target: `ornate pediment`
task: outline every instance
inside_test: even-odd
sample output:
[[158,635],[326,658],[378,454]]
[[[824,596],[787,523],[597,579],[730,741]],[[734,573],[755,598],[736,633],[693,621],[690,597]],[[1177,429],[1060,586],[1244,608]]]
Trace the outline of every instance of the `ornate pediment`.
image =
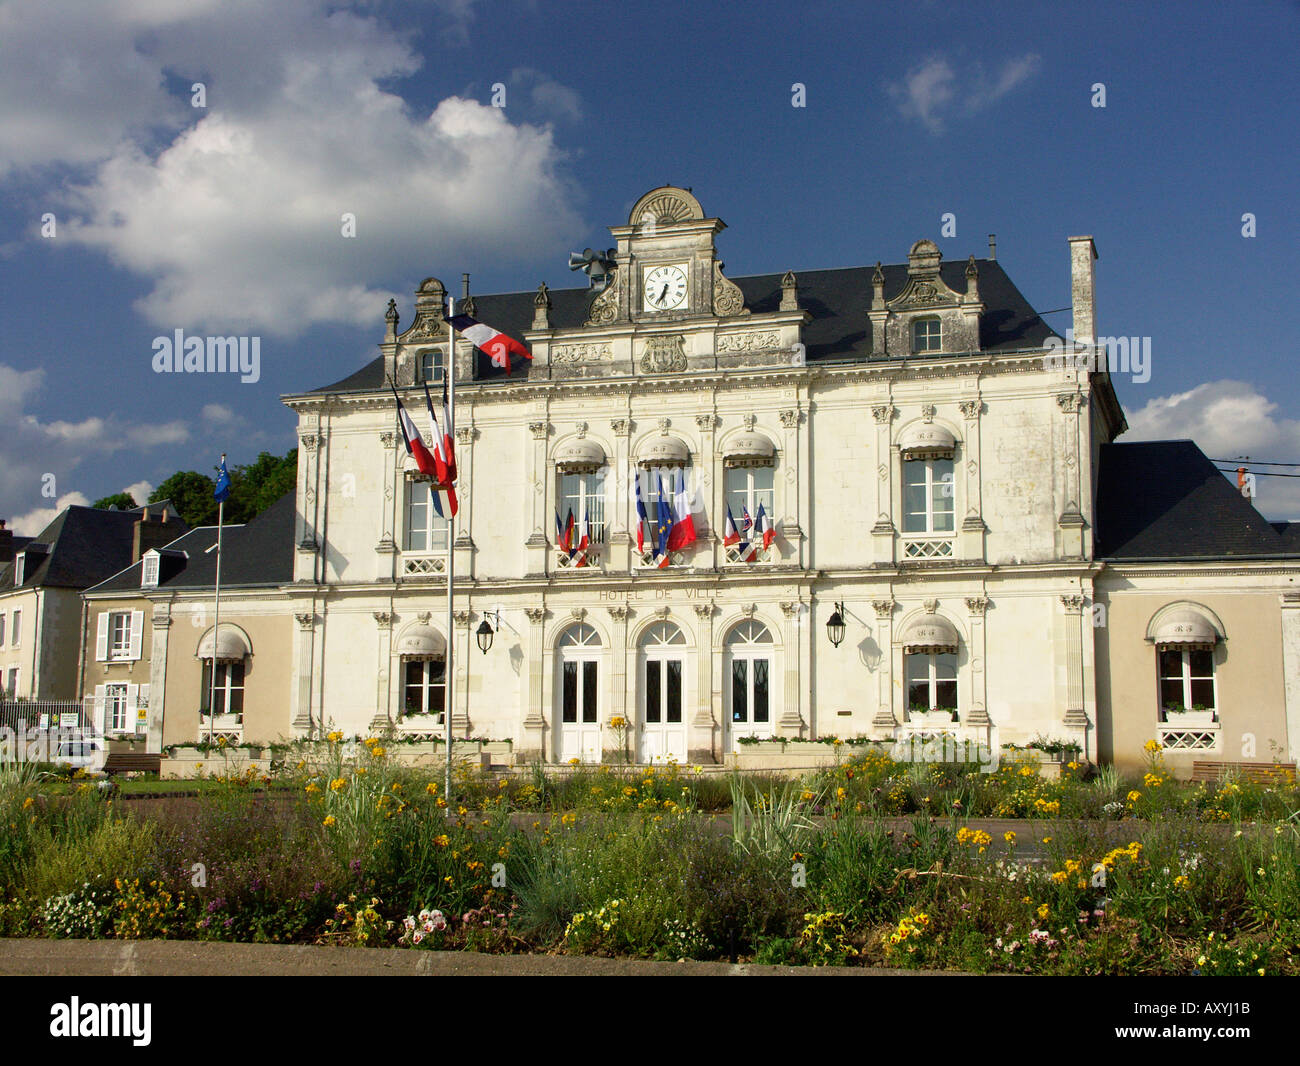
[[684,350],[684,337],[680,335],[666,335],[647,338],[640,363],[641,372],[649,374],[659,374],[683,372],[687,369],[687,357]]
[[932,308],[955,307],[960,304],[960,297],[949,288],[937,274],[927,277],[911,277],[901,293],[887,302],[888,308],[893,311],[908,310],[923,310]]
[[744,307],[744,300],[740,288],[722,273],[724,263],[714,259],[713,294],[713,312],[720,317],[728,317],[749,315],[750,311]]

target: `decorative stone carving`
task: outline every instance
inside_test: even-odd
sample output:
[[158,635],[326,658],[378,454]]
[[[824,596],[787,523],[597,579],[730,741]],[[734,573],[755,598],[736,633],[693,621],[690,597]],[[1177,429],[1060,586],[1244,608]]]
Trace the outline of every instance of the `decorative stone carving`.
[[606,289],[591,304],[586,326],[602,326],[614,323],[619,318],[620,299],[624,284],[623,271],[616,267],[612,273]]
[[542,281],[534,299],[535,314],[532,326],[533,330],[544,330],[550,328],[549,313],[551,306],[547,285]]
[[716,421],[716,416],[710,412],[706,414],[697,414],[695,417],[695,422],[698,428],[702,431],[712,429]]
[[467,445],[471,443],[474,437],[475,431],[473,427],[460,427],[455,430],[457,442],[462,445]]
[[383,448],[390,450],[395,448],[396,434],[391,431],[385,431],[380,433],[380,438]]
[[725,334],[718,337],[716,350],[718,354],[754,352],[774,350],[780,347],[780,333],[775,331]]
[[871,408],[874,421],[878,424],[888,424],[892,419],[897,410],[891,405],[876,405]]
[[681,334],[669,336],[656,336],[648,338],[644,347],[640,367],[643,373],[653,374],[678,373],[687,370],[687,359],[684,349],[684,338]]
[[611,606],[607,608],[609,614],[612,620],[616,622],[622,622],[627,619],[629,612],[628,607],[621,605],[617,606]]
[[984,615],[989,601],[986,597],[966,597],[965,602],[968,611],[973,615]]
[[788,429],[796,427],[799,423],[801,414],[799,410],[795,409],[788,409],[780,412],[779,416],[783,427]]
[[543,607],[530,607],[523,609],[530,622],[534,624],[539,624],[544,620],[547,610]]
[[1079,393],[1073,392],[1071,393],[1061,393],[1056,395],[1056,401],[1063,412],[1067,413],[1073,413],[1081,409],[1085,403],[1084,397]]
[[585,421],[580,421],[575,424],[578,439],[585,439],[588,428],[588,423]]
[[570,610],[570,617],[580,622],[585,619],[587,612],[586,608],[578,607]]
[[613,419],[610,423],[611,430],[619,437],[626,437],[630,435],[632,427],[631,421],[627,419]]
[[300,444],[307,452],[315,452],[319,446],[320,440],[319,434],[307,433],[300,436]]
[[926,614],[931,614],[936,613],[939,600],[932,598],[923,601],[923,606]]
[[697,603],[693,604],[693,608],[698,617],[702,620],[708,619],[712,614],[714,610],[714,605],[711,601],[704,603]]
[[426,340],[441,337],[443,333],[441,314],[437,314],[427,311],[421,311],[417,316],[416,321],[403,337],[408,340]]
[[976,399],[959,401],[959,408],[966,420],[973,420],[977,418],[981,411],[983,404],[981,400]]
[[385,315],[385,320],[389,328],[391,334],[395,335],[400,318],[395,299],[389,299],[388,306]]
[[1081,612],[1084,600],[1082,596],[1077,594],[1061,594],[1060,600],[1066,613],[1077,613]]
[[662,435],[667,435],[671,425],[671,420],[666,417],[661,417],[657,422]]
[[528,423],[528,428],[534,440],[541,440],[546,438],[549,430],[549,423],[545,421],[536,421]]
[[720,317],[729,317],[750,314],[744,306],[743,296],[738,286],[723,275],[723,263],[715,259],[713,281],[713,312]]
[[428,625],[432,618],[432,612],[428,611],[418,612],[416,617],[421,625]]
[[872,601],[872,605],[877,618],[881,620],[886,620],[892,615],[896,601],[892,599],[881,599]]
[[753,430],[757,420],[755,414],[749,413],[742,416],[742,422],[746,430],[752,431]]
[[798,614],[803,604],[796,601],[784,601],[780,603],[780,607],[784,615],[788,618],[792,618]]
[[921,412],[924,422],[928,424],[933,423],[934,418],[936,411],[934,404],[926,404],[921,407]]
[[455,610],[452,615],[454,624],[458,626],[468,626],[471,620],[471,612],[464,610]]
[[551,351],[551,361],[558,365],[581,364],[595,362],[610,362],[613,358],[611,343],[593,342],[591,343],[565,344],[554,346]]
[[394,619],[393,613],[388,611],[376,611],[372,613],[375,620],[381,628],[391,626]]
[[752,603],[741,605],[740,610],[741,615],[747,619],[752,619],[756,610],[756,605]]
[[667,606],[656,609],[653,613],[662,620],[668,619],[671,613],[671,609]]

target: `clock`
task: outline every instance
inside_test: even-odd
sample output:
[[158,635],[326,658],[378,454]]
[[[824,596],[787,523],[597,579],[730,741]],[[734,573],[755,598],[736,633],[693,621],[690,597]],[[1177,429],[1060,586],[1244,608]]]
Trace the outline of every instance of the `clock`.
[[687,299],[687,270],[681,265],[661,265],[648,270],[645,275],[643,294],[646,310],[667,311],[684,307]]

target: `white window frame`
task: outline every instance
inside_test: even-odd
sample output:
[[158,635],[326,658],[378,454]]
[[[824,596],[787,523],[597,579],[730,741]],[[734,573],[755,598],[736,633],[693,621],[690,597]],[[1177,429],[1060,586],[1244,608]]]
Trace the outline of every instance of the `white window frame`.
[[605,466],[593,472],[584,472],[560,470],[558,487],[559,515],[562,522],[567,522],[568,510],[572,508],[574,516],[574,536],[579,538],[584,504],[587,512],[590,545],[604,544],[607,530],[605,497],[606,493]]
[[149,552],[143,557],[141,587],[155,587],[159,584],[160,558],[156,552]]
[[[902,462],[901,499],[901,525],[903,536],[910,538],[949,538],[955,536],[955,463],[953,458],[908,458],[904,456]],[[913,469],[923,469],[926,498],[923,529],[908,528],[913,516],[908,503],[908,488],[912,483],[909,477],[909,464],[914,464]],[[944,498],[941,487],[945,479],[935,471],[935,463],[948,463],[950,494]],[[936,518],[940,515],[947,515],[950,524],[947,529],[936,528]],[[938,511],[935,506],[936,499],[946,499],[951,501],[949,509],[945,511]]]
[[109,634],[108,657],[110,661],[126,660],[130,658],[132,639],[132,611],[109,611]]
[[15,608],[12,614],[10,632],[11,648],[18,648],[21,644],[21,636],[22,608]]
[[[904,696],[907,702],[907,712],[912,712],[911,689],[913,681],[926,684],[928,691],[928,704],[922,711],[941,708],[937,695],[938,685],[942,683],[952,683],[954,691],[952,709],[957,709],[960,719],[960,688],[956,654],[952,652],[922,652],[905,653],[903,674]],[[940,655],[950,655],[952,659],[953,677],[938,677],[938,659]],[[926,677],[914,676],[910,667],[913,659],[925,659]]]
[[0,648],[4,647],[8,628],[7,624],[8,618],[7,612],[0,611]]
[[[1183,698],[1183,708],[1193,709],[1192,680],[1210,680],[1212,688],[1213,702],[1206,710],[1213,711],[1217,719],[1219,713],[1217,687],[1217,666],[1212,649],[1166,645],[1157,647],[1156,665],[1157,677],[1158,712],[1162,720],[1171,725],[1178,724],[1179,713],[1175,713],[1174,718],[1168,718],[1163,698],[1163,687],[1165,680],[1176,680],[1171,676],[1167,679],[1161,668],[1161,659],[1164,652],[1181,652]],[[1210,658],[1210,673],[1208,677],[1200,676],[1194,678],[1191,671],[1191,653],[1198,650],[1207,652]]]
[[14,583],[15,587],[22,585],[24,580],[25,562],[26,552],[20,552],[16,554],[14,564]]
[[[937,316],[926,316],[913,319],[911,323],[911,349],[913,354],[934,354],[942,351],[942,341],[943,329],[941,319]],[[918,346],[919,335],[920,331],[919,327],[926,327],[925,347]],[[933,331],[928,329],[932,325],[937,328]]]
[[[441,385],[445,364],[445,354],[442,348],[421,349],[417,354],[416,374],[417,384]],[[432,374],[426,374],[426,360],[432,360]]]
[[[442,716],[446,706],[446,659],[407,659],[402,662],[401,684],[402,714],[431,715],[439,722],[444,721]],[[420,705],[413,712],[408,709],[409,692],[413,687],[420,691]],[[409,682],[409,671],[412,664],[420,668],[420,680],[416,685]],[[432,697],[435,692],[441,694],[442,710],[432,708],[433,701]],[[432,677],[434,664],[441,666],[443,671],[441,680],[436,680]]]
[[[403,553],[418,555],[445,555],[448,549],[449,523],[445,518],[439,518],[433,506],[430,481],[407,477],[406,482],[406,492],[403,507]],[[412,547],[414,532],[420,533],[425,541],[425,547]],[[417,509],[424,513],[417,528],[415,515]],[[417,493],[423,493],[423,503],[416,503]]]
[[5,689],[7,696],[11,699],[16,699],[20,682],[21,674],[21,668],[17,666],[8,667]]
[[134,722],[130,722],[130,729],[128,729],[131,708],[129,706],[130,685],[125,682],[115,682],[104,685],[104,732],[113,733],[134,732]]
[[[234,714],[242,715],[244,711],[244,699],[246,692],[246,668],[243,660],[219,660],[205,659],[202,679],[203,687],[200,698],[201,704],[208,703],[207,711],[211,715],[214,702],[222,707],[219,717]],[[232,696],[238,691],[240,707],[237,711],[231,711]],[[207,673],[209,669],[218,672],[217,683],[214,690],[211,683],[212,674]],[[237,667],[240,671],[240,677],[237,684],[233,682],[232,673]]]

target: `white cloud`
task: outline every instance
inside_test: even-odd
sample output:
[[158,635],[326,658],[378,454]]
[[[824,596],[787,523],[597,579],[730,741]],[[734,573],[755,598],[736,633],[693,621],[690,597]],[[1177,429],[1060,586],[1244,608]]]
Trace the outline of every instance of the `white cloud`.
[[125,486],[121,491],[127,493],[136,501],[137,505],[144,505],[148,499],[149,495],[153,492],[154,487],[149,481],[140,481],[131,485]]
[[[14,528],[27,535],[42,528],[68,501],[84,504],[90,502],[80,490],[69,491],[84,463],[100,463],[105,456],[123,452],[145,454],[160,444],[182,444],[190,438],[185,422],[175,421],[158,425],[139,425],[113,415],[91,417],[79,422],[59,421],[43,422],[29,411],[46,378],[43,369],[20,371],[0,363],[0,423],[6,430],[0,437],[0,499],[5,507],[28,507],[29,511],[14,521]],[[57,501],[51,512],[49,500]]]
[[[1120,441],[1191,438],[1211,459],[1232,460],[1244,455],[1273,462],[1300,462],[1300,420],[1278,417],[1278,402],[1261,393],[1249,382],[1222,380],[1199,385],[1189,391],[1151,399],[1137,412],[1125,412],[1130,428]],[[1300,479],[1260,476],[1256,481],[1255,508],[1272,520],[1300,519]],[[1300,469],[1255,467],[1256,472],[1267,470],[1300,474]]]
[[905,117],[918,119],[934,134],[942,133],[952,115],[971,115],[986,108],[1034,75],[1041,66],[1040,57],[1032,52],[1006,61],[991,78],[981,64],[975,64],[960,75],[943,55],[934,55],[910,69],[902,79],[885,87]]
[[[579,122],[582,118],[581,98],[577,91],[560,83],[544,73],[527,67],[513,69],[509,78],[510,92],[526,91],[532,110],[544,120]],[[507,96],[507,105],[512,101]]]
[[89,506],[90,502],[84,494],[74,491],[58,498],[52,507],[34,509],[13,519],[12,528],[16,535],[25,536],[36,536],[68,506]]
[[222,404],[213,403],[204,405],[201,411],[201,416],[203,420],[213,426],[227,425],[233,422],[236,416],[231,408]]
[[[568,236],[585,229],[572,206],[578,195],[559,171],[564,158],[548,125],[513,124],[506,111],[452,96],[419,113],[386,87],[421,66],[404,30],[322,0],[164,2],[53,0],[0,6],[0,152],[21,164],[97,164],[57,205],[61,239],[100,249],[111,261],[153,282],[137,307],[159,327],[213,332],[255,331],[289,336],[314,323],[380,322],[390,291],[375,287],[376,279],[410,280],[470,263],[521,261],[565,245]],[[545,119],[574,119],[582,113],[577,94],[540,73],[521,69],[518,89]],[[31,86],[47,84],[51,66],[71,79],[33,109]],[[189,107],[189,82],[206,83],[207,109]],[[164,74],[179,79],[186,92],[166,96]],[[355,216],[356,238],[342,237],[343,215]],[[451,18],[466,18],[466,0],[454,0]]]

